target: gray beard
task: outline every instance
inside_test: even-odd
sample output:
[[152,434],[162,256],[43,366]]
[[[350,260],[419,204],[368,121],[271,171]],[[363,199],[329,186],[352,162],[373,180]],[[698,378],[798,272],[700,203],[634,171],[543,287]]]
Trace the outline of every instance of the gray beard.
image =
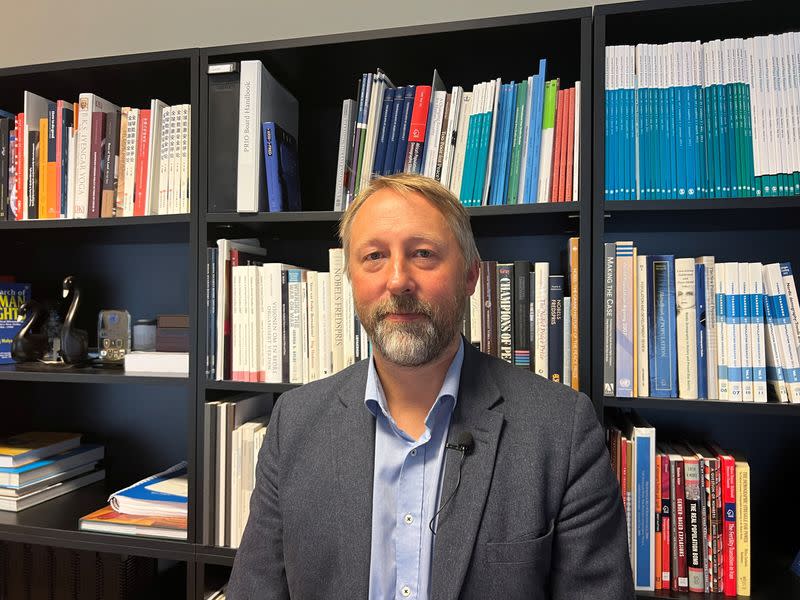
[[[465,300],[455,302],[456,306],[436,307],[408,296],[397,296],[377,307],[368,315],[359,307],[359,316],[374,346],[386,360],[403,367],[417,367],[428,363],[439,357],[458,334],[465,306]],[[414,313],[423,314],[423,318],[412,322],[394,323],[386,320],[386,316],[392,312]]]

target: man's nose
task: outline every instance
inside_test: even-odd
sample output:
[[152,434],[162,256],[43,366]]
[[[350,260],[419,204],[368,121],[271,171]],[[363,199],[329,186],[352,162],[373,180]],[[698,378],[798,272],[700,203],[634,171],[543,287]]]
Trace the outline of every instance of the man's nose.
[[414,283],[413,278],[410,272],[410,266],[405,257],[395,257],[391,259],[389,278],[387,282],[387,288],[393,295],[402,295],[412,293],[414,289]]

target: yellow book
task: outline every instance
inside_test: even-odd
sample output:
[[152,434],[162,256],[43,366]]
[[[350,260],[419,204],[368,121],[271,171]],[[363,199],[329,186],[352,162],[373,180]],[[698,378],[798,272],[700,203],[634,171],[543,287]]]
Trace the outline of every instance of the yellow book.
[[579,289],[579,237],[571,237],[569,242],[570,284],[570,290],[571,302],[570,306],[571,318],[570,324],[571,364],[571,387],[577,391],[580,391],[579,353],[579,325],[579,298],[580,294]]
[[751,569],[750,524],[750,466],[745,460],[736,457],[735,469],[736,475],[736,543],[737,562],[736,569],[737,595],[750,597],[751,593],[751,579],[750,575]]

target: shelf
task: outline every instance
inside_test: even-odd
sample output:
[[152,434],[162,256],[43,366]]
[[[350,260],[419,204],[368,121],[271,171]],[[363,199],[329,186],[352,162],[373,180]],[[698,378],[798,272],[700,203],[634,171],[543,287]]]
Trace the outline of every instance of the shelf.
[[189,383],[189,377],[185,375],[170,375],[166,374],[150,375],[139,375],[127,374],[121,369],[85,368],[80,369],[44,370],[40,368],[28,370],[24,370],[16,365],[0,365],[0,381],[22,381],[56,383],[125,384],[137,383],[144,384],[171,385],[183,385]]
[[195,548],[197,559],[208,564],[227,566],[233,566],[236,553],[236,548],[196,545]]
[[800,197],[792,197],[671,200],[606,201],[603,205],[606,231],[715,231],[738,230],[765,230],[795,228],[800,227]]
[[101,481],[16,513],[0,511],[0,539],[12,541],[79,549],[145,556],[185,561],[192,559],[194,554],[193,546],[189,542],[87,532],[78,530],[79,519],[105,505],[110,492],[106,486],[106,482]]
[[800,416],[800,404],[758,403],[723,401],[725,400],[690,400],[674,398],[631,398],[603,397],[603,407],[612,407],[638,409],[676,410],[687,411],[708,411],[740,414],[767,415],[784,417],[789,416]]
[[[467,208],[475,234],[489,236],[540,233],[554,233],[558,231],[577,230],[581,206],[580,202],[566,202],[499,206],[484,206]],[[231,213],[211,213],[207,215],[207,223],[219,237],[231,237],[231,231],[247,233],[266,233],[279,238],[298,239],[318,237],[332,239],[337,236],[339,219],[343,213],[336,211],[307,211],[245,214]]]
[[300,386],[300,384],[282,383],[266,383],[252,382],[230,381],[206,381],[204,385],[206,389],[236,392],[276,393],[282,393]]
[[0,221],[0,234],[3,238],[24,244],[49,246],[55,244],[94,243],[188,243],[190,238],[190,226],[193,215],[187,214],[157,215],[142,217],[101,218],[89,219],[37,219],[21,221]]
[[26,230],[53,229],[84,228],[111,227],[132,227],[182,223],[189,224],[192,216],[188,214],[176,214],[172,215],[157,215],[141,217],[98,218],[88,219],[35,219],[19,221],[0,221],[0,230]]

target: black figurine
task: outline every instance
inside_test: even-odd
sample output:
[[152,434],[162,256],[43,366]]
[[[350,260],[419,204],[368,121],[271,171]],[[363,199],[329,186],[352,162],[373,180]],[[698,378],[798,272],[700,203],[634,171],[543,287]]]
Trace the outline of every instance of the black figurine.
[[47,312],[39,302],[31,299],[19,307],[17,321],[27,320],[14,337],[11,346],[11,356],[17,362],[30,362],[40,360],[48,350],[48,338],[46,333],[42,333],[42,328],[47,319]]
[[77,311],[80,299],[80,291],[73,276],[67,276],[63,283],[63,295],[66,299],[72,292],[72,299],[61,329],[60,339],[61,343],[60,353],[65,363],[70,364],[80,363],[86,360],[88,356],[88,336],[86,331],[79,329],[73,325],[74,318]]

